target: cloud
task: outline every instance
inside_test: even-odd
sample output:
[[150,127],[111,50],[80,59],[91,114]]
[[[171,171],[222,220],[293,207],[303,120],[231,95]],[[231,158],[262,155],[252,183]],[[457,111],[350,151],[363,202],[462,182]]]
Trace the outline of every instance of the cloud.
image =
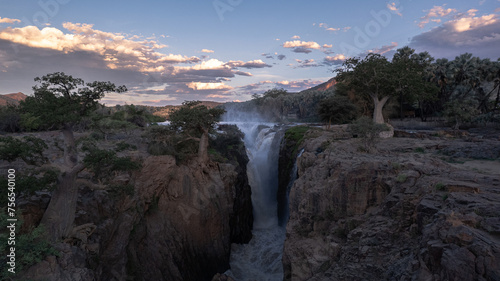
[[297,35],[295,35],[290,38],[292,39],[301,39],[301,37]]
[[297,47],[292,50],[292,51],[296,53],[303,53],[307,54],[312,52],[313,51],[309,49],[304,47]]
[[262,53],[261,56],[263,56],[268,59],[274,59],[274,56],[272,54],[268,53]]
[[[455,31],[459,33],[470,30],[477,29],[481,27],[493,24],[497,22],[498,22],[498,17],[494,14],[489,14],[491,15],[486,15],[479,17],[465,17],[455,20],[448,22],[447,24],[452,27]],[[475,15],[474,13],[471,14]]]
[[104,101],[112,104],[122,102],[141,104],[140,98],[146,103],[167,102],[177,104],[187,99],[206,99],[208,95],[222,95],[232,88],[223,82],[237,76],[252,76],[252,73],[240,70],[272,67],[261,60],[240,61],[236,60],[226,62],[215,59],[201,59],[197,57],[178,54],[167,54],[159,51],[167,46],[156,41],[154,37],[144,39],[140,36],[134,36],[97,30],[88,24],[63,23],[65,30],[52,27],[39,28],[34,26],[0,28],[0,66],[2,91],[9,92],[23,91],[29,95],[34,77],[57,71],[61,71],[82,78],[86,81],[111,81],[118,85],[124,84],[129,88],[128,92],[118,95],[114,94],[106,97]]
[[219,82],[215,83],[208,83],[196,82],[192,82],[187,84],[188,87],[195,90],[229,90],[234,88],[232,87]]
[[329,44],[331,45],[325,44],[321,47],[326,48],[332,48],[333,45]]
[[261,93],[273,88],[282,88],[288,91],[297,92],[308,89],[326,81],[318,80],[304,79],[302,80],[286,80],[276,81],[266,80],[258,82],[259,83],[249,84],[244,86],[238,87],[238,91],[246,94]]
[[22,20],[16,19],[4,18],[0,17],[0,23],[8,23],[12,24],[17,22],[18,23],[22,22],[20,21]]
[[232,68],[245,68],[250,69],[257,68],[272,67],[272,66],[267,64],[261,60],[255,60],[246,62],[240,61],[230,61],[226,63],[224,64]]
[[9,27],[0,31],[0,38],[11,42],[20,44],[35,48],[51,49],[66,53],[81,51],[95,53],[103,57],[108,68],[113,69],[130,69],[142,72],[146,72],[165,71],[169,64],[180,63],[193,63],[201,60],[196,57],[190,57],[179,55],[160,53],[156,50],[168,47],[151,40],[138,40],[134,38],[128,38],[121,34],[115,33],[105,32],[93,29],[93,25],[85,24],[75,24],[66,22],[62,26],[73,33],[65,33],[57,28],[50,27],[46,27],[40,30],[37,26],[28,26],[20,28],[13,28]]
[[434,6],[432,9],[428,10],[426,15],[420,18],[420,22],[418,24],[419,27],[422,28],[428,23],[431,21],[436,22],[441,22],[441,18],[457,12],[457,10],[455,9],[450,8],[446,9],[444,7],[445,5],[441,6]]
[[286,48],[291,48],[302,47],[310,49],[320,49],[321,47],[319,44],[313,41],[309,41],[307,42],[305,41],[295,40],[293,41],[288,41],[283,44],[283,47]]
[[332,66],[336,65],[340,65],[348,58],[344,55],[342,54],[338,54],[334,56],[326,56],[323,61],[324,64],[327,65]]
[[[345,32],[352,28],[350,27],[336,28],[330,27],[325,23],[320,23],[317,25],[321,28],[323,28],[327,31],[337,32],[338,31],[343,31]],[[315,25],[314,23],[313,25]]]
[[282,54],[274,53],[274,55],[269,53],[264,53],[260,55],[263,56],[268,59],[275,59],[275,58],[281,61],[282,60],[286,58],[286,56]]
[[371,49],[373,50],[368,50],[367,53],[374,53],[383,55],[386,54],[391,51],[395,49],[398,45],[398,43],[397,42],[393,42],[389,45],[385,45],[379,48]]
[[253,75],[250,73],[237,70],[238,67],[253,68],[265,67],[260,65],[260,60],[247,62],[247,63],[240,61],[231,61],[227,63],[216,59],[211,59],[192,66],[177,66],[173,68],[173,71],[165,75],[166,82],[175,81],[180,81],[182,82],[187,81],[210,82],[215,79],[220,78],[231,78],[236,76],[234,75],[249,76]]
[[402,17],[403,16],[402,13],[401,13],[399,8],[397,8],[397,4],[394,2],[387,4],[387,8],[394,13]]
[[290,48],[294,49],[292,51],[296,53],[308,53],[312,52],[313,49],[320,49],[321,47],[319,44],[313,41],[305,41],[296,40],[292,41],[286,41],[283,45],[284,48]]
[[214,53],[214,51],[212,50],[206,49],[202,49],[201,52],[204,53]]
[[290,81],[286,80],[275,82],[276,85],[290,91],[301,91],[315,86],[320,84],[324,82],[325,81],[319,80],[303,79],[305,80],[298,80]]
[[494,14],[479,16],[473,16],[477,12],[469,10],[469,12],[449,21],[445,22],[439,26],[412,38],[410,46],[420,51],[429,51],[434,57],[443,57],[452,58],[457,55],[468,52],[481,57],[498,58],[498,47],[500,44],[500,20],[498,15]]
[[315,63],[317,62],[313,59],[302,60],[296,59],[296,61],[298,64],[298,66],[296,67],[300,68],[317,67],[322,66],[321,64]]

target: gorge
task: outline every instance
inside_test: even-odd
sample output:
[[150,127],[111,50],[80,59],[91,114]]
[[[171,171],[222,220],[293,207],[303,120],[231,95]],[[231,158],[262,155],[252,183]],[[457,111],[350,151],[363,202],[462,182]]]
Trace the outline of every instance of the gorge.
[[232,244],[231,251],[230,271],[226,273],[238,280],[282,280],[283,274],[281,261],[283,244],[285,237],[285,228],[279,224],[277,199],[278,193],[278,165],[279,149],[283,135],[283,128],[274,124],[258,122],[234,122],[245,135],[244,140],[249,158],[247,168],[250,185],[252,189],[252,198],[254,219],[252,232],[253,238],[247,245]]
[[[226,163],[212,161],[204,167],[195,162],[177,162],[173,155],[154,156],[148,154],[139,134],[117,136],[101,143],[107,145],[123,139],[138,145],[136,150],[121,152],[143,160],[140,171],[117,173],[107,187],[100,189],[88,184],[91,175],[85,172],[79,176],[80,191],[74,233],[56,246],[59,256],[49,256],[25,271],[18,280],[210,280],[217,274],[213,280],[359,280],[457,280],[464,276],[469,280],[497,280],[499,275],[500,248],[498,238],[500,227],[499,166],[500,148],[498,135],[476,131],[455,135],[448,131],[412,134],[396,131],[395,138],[381,140],[376,146],[377,150],[369,153],[359,149],[360,144],[341,125],[328,130],[302,126],[290,128],[261,122],[245,123],[234,122],[245,134],[244,145],[224,144],[228,151]],[[26,226],[37,224],[50,197],[50,193],[39,192],[19,203]],[[61,152],[52,145],[46,156],[56,158]],[[133,187],[129,193],[117,192],[116,186]],[[488,169],[470,168],[485,162]],[[50,133],[38,133],[40,137],[48,139]],[[285,195],[290,190],[288,204]],[[250,195],[254,204],[252,212]]]

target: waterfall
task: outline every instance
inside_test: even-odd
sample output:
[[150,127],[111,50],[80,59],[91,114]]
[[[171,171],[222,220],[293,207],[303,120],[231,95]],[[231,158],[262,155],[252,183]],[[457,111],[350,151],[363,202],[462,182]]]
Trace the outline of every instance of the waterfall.
[[292,187],[298,175],[298,166],[297,164],[298,160],[301,156],[305,149],[301,149],[297,155],[295,159],[294,164],[292,170],[290,174],[290,179],[288,183],[286,193],[283,214],[279,219],[279,224],[285,227],[286,227],[286,223],[288,222],[289,216],[289,195]]
[[278,225],[277,197],[278,179],[278,164],[280,137],[279,130],[274,124],[258,122],[226,122],[224,123],[236,124],[245,135],[244,141],[249,158],[247,166],[247,172],[252,192],[252,201],[254,213],[253,238],[248,244],[231,244],[230,270],[225,273],[238,281],[254,280],[265,281],[283,280],[282,255],[283,245],[285,238],[285,227]]

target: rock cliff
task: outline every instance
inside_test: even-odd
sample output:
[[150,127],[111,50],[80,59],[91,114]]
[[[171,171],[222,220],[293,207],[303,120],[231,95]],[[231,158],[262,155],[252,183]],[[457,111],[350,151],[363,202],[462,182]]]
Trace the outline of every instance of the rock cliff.
[[[233,151],[237,160],[229,163],[210,162],[201,166],[196,160],[178,164],[173,156],[152,156],[142,151],[131,152],[142,164],[142,168],[132,173],[116,173],[109,185],[99,187],[89,183],[90,176],[84,171],[79,180],[80,188],[74,233],[64,241],[56,245],[59,256],[51,256],[33,266],[22,275],[20,280],[200,280],[210,280],[217,272],[221,273],[229,269],[230,243],[248,242],[251,237],[252,220],[246,221],[253,216],[250,201],[250,190],[246,176],[246,155],[244,150],[239,152]],[[23,216],[30,219],[28,224],[37,225],[51,195],[46,192],[24,200]]]
[[298,177],[291,189],[289,200],[290,213],[283,257],[285,280],[500,280],[500,164],[497,158],[488,160],[492,169],[486,170],[473,169],[465,165],[469,159],[448,158],[467,147],[473,148],[488,147],[489,155],[500,156],[500,143],[498,139],[464,138],[449,138],[425,135],[421,139],[407,138],[382,139],[377,146],[377,152],[368,154],[359,151],[356,139],[339,139],[337,133],[314,130],[305,135],[302,145],[304,152],[298,160]]

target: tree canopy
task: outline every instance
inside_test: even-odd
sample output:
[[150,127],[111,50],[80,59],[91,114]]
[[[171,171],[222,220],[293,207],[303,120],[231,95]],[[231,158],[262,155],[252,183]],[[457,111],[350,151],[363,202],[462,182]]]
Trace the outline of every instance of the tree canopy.
[[363,59],[355,58],[349,58],[343,63],[342,67],[336,70],[337,74],[336,79],[338,83],[345,84],[357,94],[363,94],[367,95],[372,99],[374,107],[373,114],[373,120],[377,123],[384,123],[384,119],[382,114],[382,110],[388,99],[396,93],[396,86],[394,82],[394,68],[391,67],[391,63],[383,56],[379,54],[371,53]]
[[38,84],[33,87],[34,93],[24,101],[20,103],[19,110],[23,119],[34,127],[41,127],[47,129],[60,129],[64,138],[64,166],[48,206],[43,216],[41,223],[47,227],[49,237],[52,242],[68,235],[71,230],[75,216],[78,193],[77,176],[85,167],[84,163],[80,162],[78,158],[77,145],[73,130],[75,125],[97,108],[99,100],[108,92],[126,92],[126,86],[116,86],[110,82],[97,82],[85,83],[82,79],[73,77],[62,72],[57,72],[34,79]]
[[208,141],[209,133],[214,129],[214,125],[220,120],[221,116],[225,113],[225,109],[216,107],[212,108],[202,105],[200,101],[185,101],[182,107],[170,114],[169,118],[170,124],[170,128],[175,131],[181,133],[186,136],[182,141],[194,140],[199,142],[198,153],[198,158],[201,164],[208,162]]
[[71,127],[85,116],[97,108],[98,102],[106,93],[113,92],[121,93],[127,90],[125,86],[116,86],[110,82],[101,82],[97,81],[89,83],[85,83],[82,79],[73,77],[62,72],[56,72],[34,79],[40,84],[33,87],[33,96],[28,96],[25,101],[20,102],[20,110],[23,115],[22,118],[35,117],[42,127],[54,129],[59,129]]

